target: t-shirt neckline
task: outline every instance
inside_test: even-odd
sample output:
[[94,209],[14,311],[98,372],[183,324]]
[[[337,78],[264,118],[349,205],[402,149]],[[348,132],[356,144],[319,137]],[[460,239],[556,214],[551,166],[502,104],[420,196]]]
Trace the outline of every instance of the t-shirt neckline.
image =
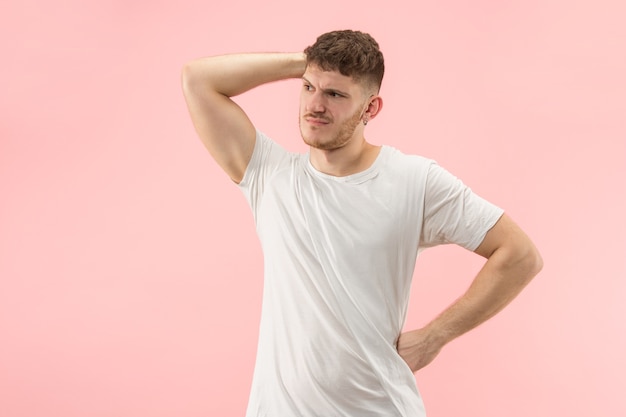
[[360,172],[344,176],[335,176],[321,172],[312,165],[310,158],[310,152],[308,151],[303,155],[306,161],[307,169],[314,175],[321,178],[342,183],[350,183],[357,184],[362,183],[376,177],[380,171],[380,167],[383,165],[388,153],[388,146],[382,145],[378,155],[372,164],[366,169]]

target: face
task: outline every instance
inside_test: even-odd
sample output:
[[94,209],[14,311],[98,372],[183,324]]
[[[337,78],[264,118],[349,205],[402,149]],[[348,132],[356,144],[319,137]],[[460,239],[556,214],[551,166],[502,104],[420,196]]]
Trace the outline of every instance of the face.
[[343,147],[353,138],[363,133],[362,119],[367,108],[367,98],[364,88],[350,77],[345,76],[336,71],[324,71],[310,64],[303,76],[303,84],[300,99],[300,129],[304,142],[308,145],[318,149],[331,150]]

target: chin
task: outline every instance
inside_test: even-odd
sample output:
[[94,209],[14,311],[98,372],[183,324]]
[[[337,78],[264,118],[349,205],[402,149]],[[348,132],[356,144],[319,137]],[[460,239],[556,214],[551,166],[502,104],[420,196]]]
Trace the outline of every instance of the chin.
[[318,147],[319,145],[324,143],[324,139],[319,137],[317,134],[309,132],[305,132],[301,131],[301,136],[305,144],[314,147]]
[[304,142],[308,145],[319,150],[330,151],[339,149],[343,147],[347,144],[347,141],[341,142],[336,140],[320,141],[313,141],[305,139],[304,138]]
[[329,132],[325,132],[324,131],[325,135],[318,131],[313,131],[301,129],[301,135],[303,140],[305,144],[314,148],[322,150],[334,150],[343,147],[349,141],[349,137],[348,139],[343,141],[341,137],[329,135]]

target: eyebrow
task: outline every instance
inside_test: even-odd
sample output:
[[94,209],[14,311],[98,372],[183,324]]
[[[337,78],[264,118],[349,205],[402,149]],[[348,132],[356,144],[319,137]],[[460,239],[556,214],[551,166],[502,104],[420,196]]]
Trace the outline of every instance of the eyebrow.
[[[350,97],[350,94],[341,90],[336,89],[332,88],[328,88],[326,89],[322,89],[323,92],[328,93],[336,93],[343,96],[348,97]],[[313,84],[313,83],[309,81],[306,77],[302,76],[302,80],[307,83],[311,85]]]

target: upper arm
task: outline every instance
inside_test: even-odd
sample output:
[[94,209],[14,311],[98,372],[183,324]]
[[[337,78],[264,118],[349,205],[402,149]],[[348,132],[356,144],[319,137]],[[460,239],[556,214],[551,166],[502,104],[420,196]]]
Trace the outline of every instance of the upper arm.
[[424,196],[424,220],[421,232],[421,246],[426,247],[453,243],[473,251],[480,244],[486,233],[503,214],[503,210],[476,194],[459,179],[431,160],[426,178]]
[[521,228],[505,213],[487,233],[481,243],[474,252],[486,258],[491,258],[493,254],[498,251],[503,255],[501,259],[514,263],[520,262],[524,264],[529,268],[538,271],[542,266],[542,261],[537,249],[531,240]]
[[184,69],[182,76],[184,96],[195,128],[201,140],[212,156],[220,166],[235,182],[239,183],[243,177],[254,149],[256,133],[254,126],[245,113],[232,99],[211,88],[199,80],[194,76],[192,64],[188,64]]

